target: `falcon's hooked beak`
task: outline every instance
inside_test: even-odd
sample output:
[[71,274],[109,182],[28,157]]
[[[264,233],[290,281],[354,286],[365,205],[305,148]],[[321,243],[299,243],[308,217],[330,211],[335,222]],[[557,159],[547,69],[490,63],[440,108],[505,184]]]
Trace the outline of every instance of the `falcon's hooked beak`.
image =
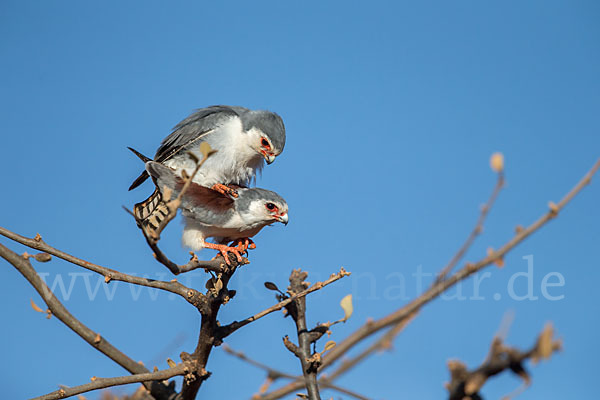
[[263,156],[266,161],[266,163],[270,165],[271,164],[275,161],[276,156],[271,153],[272,154],[270,154],[263,150],[261,150],[261,152]]
[[288,223],[289,218],[287,213],[286,213],[282,215],[277,215],[276,218],[279,222],[281,222],[285,225],[289,224]]
[[268,165],[272,164],[275,160],[275,156],[273,155],[267,155],[269,154],[265,155],[265,159]]

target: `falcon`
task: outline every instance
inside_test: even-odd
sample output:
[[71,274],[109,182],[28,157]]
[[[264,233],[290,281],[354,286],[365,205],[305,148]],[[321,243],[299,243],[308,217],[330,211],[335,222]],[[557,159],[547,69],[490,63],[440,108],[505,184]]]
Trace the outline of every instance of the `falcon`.
[[[182,197],[180,206],[184,220],[183,244],[195,251],[207,248],[218,250],[228,263],[227,252],[232,252],[241,262],[241,252],[256,247],[250,238],[254,236],[263,228],[276,222],[288,223],[288,206],[285,200],[275,192],[260,188],[237,188],[238,196],[234,197],[210,189],[192,182]],[[142,224],[159,224],[166,215],[166,207],[160,207],[160,203],[166,201],[165,197],[175,197],[179,195],[184,184],[184,180],[176,175],[174,170],[158,162],[147,161],[146,170],[153,179],[159,191],[159,196],[155,197],[153,206],[145,218],[141,220]],[[140,215],[140,209],[149,206],[143,202],[134,205],[134,214]],[[206,242],[207,238],[214,238],[215,243]],[[230,242],[234,242],[230,247],[226,244]],[[170,192],[167,196],[166,191]]]
[[[262,170],[265,161],[270,165],[284,149],[286,137],[284,124],[280,116],[275,113],[264,110],[252,110],[236,106],[217,105],[199,109],[174,127],[172,133],[163,140],[154,157],[154,161],[161,163],[177,171],[184,170],[189,174],[195,169],[195,158],[187,153],[192,152],[198,160],[202,158],[199,148],[202,142],[206,142],[217,152],[205,162],[194,178],[194,182],[221,192],[235,196],[236,192],[227,185],[249,186],[258,171]],[[129,190],[136,188],[148,178],[148,172],[144,171],[130,186]],[[128,148],[141,158],[141,154],[133,149]]]

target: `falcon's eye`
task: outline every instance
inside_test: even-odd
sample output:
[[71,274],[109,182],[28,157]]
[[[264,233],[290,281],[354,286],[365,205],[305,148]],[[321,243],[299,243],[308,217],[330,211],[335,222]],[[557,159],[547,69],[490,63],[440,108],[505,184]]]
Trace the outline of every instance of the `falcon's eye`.
[[264,138],[262,138],[261,143],[261,145],[265,148],[270,148],[269,142]]
[[273,211],[271,210],[275,210],[277,207],[276,208],[275,204],[271,203],[267,203],[266,206],[267,209]]

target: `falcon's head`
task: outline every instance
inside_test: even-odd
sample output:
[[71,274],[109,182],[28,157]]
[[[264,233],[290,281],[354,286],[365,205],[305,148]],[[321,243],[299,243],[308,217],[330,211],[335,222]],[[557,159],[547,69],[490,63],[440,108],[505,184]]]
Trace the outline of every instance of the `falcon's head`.
[[265,189],[257,188],[243,189],[239,191],[239,197],[236,202],[236,207],[245,221],[251,225],[268,225],[276,222],[280,222],[287,225],[289,219],[288,212],[288,206],[285,200],[276,193]]
[[243,127],[244,131],[249,135],[249,145],[266,160],[267,164],[271,164],[275,159],[284,149],[286,137],[285,132],[285,127],[282,119],[278,114],[264,110],[251,111],[244,115],[242,119]]

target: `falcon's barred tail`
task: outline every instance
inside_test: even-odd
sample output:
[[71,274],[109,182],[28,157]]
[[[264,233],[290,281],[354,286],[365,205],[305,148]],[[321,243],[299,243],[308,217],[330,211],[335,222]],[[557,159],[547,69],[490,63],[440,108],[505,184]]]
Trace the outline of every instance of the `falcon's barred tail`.
[[[128,190],[130,191],[134,189],[140,185],[149,177],[148,173],[144,170],[134,181],[131,185]],[[139,158],[145,163],[152,160],[134,149],[130,147],[127,148],[131,151]]]
[[134,205],[133,212],[139,224],[143,227],[149,227],[152,229],[156,230],[168,214],[169,212],[167,207],[158,188],[156,188],[154,192],[145,200]]

